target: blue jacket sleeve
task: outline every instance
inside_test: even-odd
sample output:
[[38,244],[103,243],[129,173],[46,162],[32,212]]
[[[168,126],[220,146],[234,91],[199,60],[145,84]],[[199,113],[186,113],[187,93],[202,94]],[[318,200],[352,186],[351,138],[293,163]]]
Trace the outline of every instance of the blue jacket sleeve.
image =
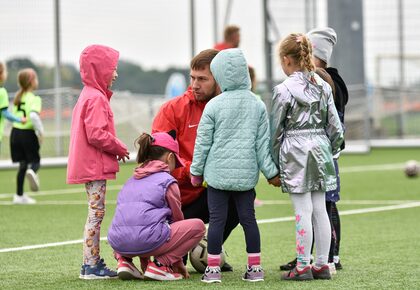
[[8,120],[12,122],[21,122],[21,118],[15,116],[11,113],[9,112],[7,108],[5,108],[1,110],[1,115],[7,119]]

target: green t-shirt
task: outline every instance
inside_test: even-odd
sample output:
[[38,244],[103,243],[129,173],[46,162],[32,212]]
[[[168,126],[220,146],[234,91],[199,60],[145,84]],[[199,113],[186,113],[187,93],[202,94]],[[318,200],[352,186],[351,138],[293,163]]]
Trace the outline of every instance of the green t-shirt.
[[0,143],[1,141],[3,136],[5,123],[5,118],[2,116],[1,111],[2,110],[6,108],[7,109],[9,105],[8,93],[7,92],[5,88],[1,87],[0,88]]
[[13,123],[13,127],[15,128],[22,129],[34,129],[33,124],[30,118],[30,112],[35,112],[40,113],[41,111],[42,105],[42,101],[40,97],[39,96],[35,96],[32,92],[27,92],[22,95],[21,102],[22,103],[18,106],[14,105],[13,110],[13,114],[18,117],[26,117],[28,121],[24,124],[20,123]]

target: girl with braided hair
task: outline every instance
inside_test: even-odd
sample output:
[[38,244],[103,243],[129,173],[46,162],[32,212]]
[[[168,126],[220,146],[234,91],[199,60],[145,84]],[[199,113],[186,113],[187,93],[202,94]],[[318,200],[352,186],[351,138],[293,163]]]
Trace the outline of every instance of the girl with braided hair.
[[[343,141],[343,131],[337,111],[334,104],[331,87],[314,72],[315,67],[312,61],[312,46],[309,40],[304,34],[295,33],[287,36],[279,45],[278,53],[283,71],[288,77],[284,82],[275,87],[270,118],[271,134],[271,147],[274,161],[279,166],[282,191],[289,194],[293,204],[296,218],[296,243],[297,263],[296,267],[282,275],[282,280],[298,280],[331,279],[331,274],[328,265],[328,258],[331,236],[331,230],[325,204],[325,192],[336,188],[337,184],[333,160],[333,155],[340,151],[340,146]],[[311,247],[314,232],[316,242],[316,257],[314,265],[310,265]]]

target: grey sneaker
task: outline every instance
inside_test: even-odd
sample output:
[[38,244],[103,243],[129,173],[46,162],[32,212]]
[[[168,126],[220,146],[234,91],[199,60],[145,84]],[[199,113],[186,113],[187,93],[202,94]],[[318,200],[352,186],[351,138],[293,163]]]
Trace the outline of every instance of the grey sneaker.
[[330,268],[328,264],[326,264],[319,268],[313,267],[312,268],[312,274],[314,279],[327,279],[327,280],[331,279],[331,275]]
[[289,271],[282,274],[281,279],[282,280],[293,280],[297,281],[310,280],[314,280],[313,273],[311,270],[311,266],[307,265],[309,266],[307,266],[300,270],[296,267]]
[[97,264],[93,266],[85,265],[84,268],[84,275],[82,275],[83,273],[83,267],[82,265],[81,272],[79,278],[88,280],[101,279],[109,279],[118,278],[117,273],[117,272],[112,270],[107,267],[106,266],[103,259],[100,259],[98,263]]
[[243,276],[242,279],[242,280],[250,282],[255,282],[264,281],[264,272],[263,268],[259,265],[254,265],[252,266],[248,266],[246,267],[246,271]]
[[221,271],[220,267],[211,267],[207,266],[203,275],[201,279],[202,282],[207,283],[221,283]]

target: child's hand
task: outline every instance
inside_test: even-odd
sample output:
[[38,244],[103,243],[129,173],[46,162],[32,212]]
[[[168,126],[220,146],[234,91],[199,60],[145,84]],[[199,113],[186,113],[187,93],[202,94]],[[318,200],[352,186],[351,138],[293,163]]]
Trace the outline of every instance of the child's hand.
[[280,187],[281,183],[280,177],[279,176],[275,176],[275,177],[269,180],[268,179],[268,183],[276,187]]
[[201,176],[197,176],[191,175],[191,183],[194,187],[198,187],[202,185],[203,181],[203,177]]
[[24,124],[27,122],[27,118],[26,117],[22,117],[21,119],[21,123]]
[[117,155],[118,162],[119,161],[121,161],[125,163],[127,159],[128,160],[130,159],[129,156],[129,152],[127,151],[123,154],[125,155]]
[[172,265],[172,267],[174,271],[175,272],[183,275],[184,279],[186,279],[190,278],[190,276],[186,267],[181,260],[180,262],[176,262],[176,263]]

